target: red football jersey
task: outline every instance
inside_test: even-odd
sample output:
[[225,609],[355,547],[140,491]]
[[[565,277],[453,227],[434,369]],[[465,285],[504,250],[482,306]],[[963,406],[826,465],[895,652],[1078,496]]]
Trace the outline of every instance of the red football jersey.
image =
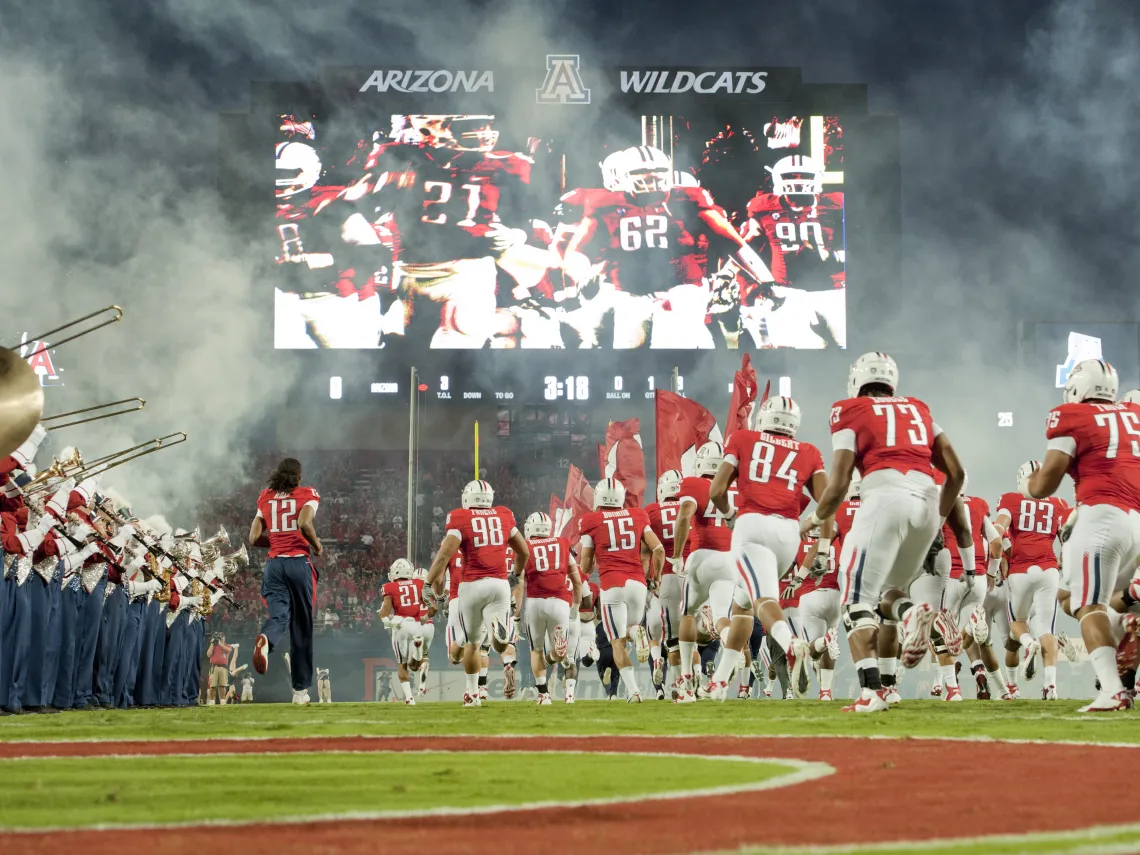
[[749,430],[738,430],[733,433],[725,450],[724,461],[734,466],[738,471],[736,485],[740,495],[739,510],[740,514],[757,513],[798,519],[802,511],[801,502],[805,494],[805,487],[816,472],[825,472],[822,454],[814,445],[786,437]]
[[755,235],[750,242],[768,265],[777,283],[810,290],[818,290],[842,286],[844,282],[844,200],[842,192],[817,195],[815,205],[797,210],[785,198],[769,193],[759,193],[748,203],[748,217],[755,225],[745,229]]
[[463,572],[462,555],[462,551],[458,549],[449,562],[448,579],[448,596],[449,600],[455,600],[458,596],[458,591],[459,585],[462,581]]
[[572,584],[570,580],[570,548],[568,540],[561,537],[535,538],[529,541],[530,553],[525,569],[526,591],[526,598],[550,598],[561,599],[568,603],[572,602]]
[[[810,566],[805,566],[810,549],[815,546],[818,541],[814,538],[802,539],[794,563],[793,572],[797,572],[801,567],[806,573],[810,570]],[[806,575],[796,596],[797,603],[802,596],[820,588],[819,580],[813,579],[810,575]]]
[[645,582],[646,576],[641,560],[641,547],[643,534],[650,529],[646,511],[638,508],[596,510],[585,514],[580,521],[580,546],[593,548],[602,590],[623,586],[628,579]]
[[[677,518],[680,508],[678,498],[671,498],[663,502],[650,504],[645,508],[649,521],[650,527],[662,543],[667,558],[671,558],[674,553],[674,544]],[[683,547],[682,557],[686,560],[691,551],[691,543],[687,540]],[[673,573],[672,564],[666,560],[662,573],[664,575]]]
[[712,210],[720,211],[705,188],[673,187],[666,196],[656,201],[645,201],[621,192],[591,189],[577,190],[563,197],[563,204],[581,209],[594,225],[588,236],[576,248],[595,263],[602,261],[607,278],[621,290],[635,294],[650,294],[667,290],[675,285],[699,283],[706,277],[708,264],[708,229],[701,217],[702,212]]
[[518,198],[530,181],[533,160],[524,155],[506,151],[490,152],[465,151],[402,143],[387,143],[376,146],[365,164],[371,175],[362,183],[345,191],[370,223],[380,223],[395,235],[395,260],[409,264],[484,257],[492,254],[488,233],[504,222],[519,223]]
[[316,490],[310,487],[299,486],[288,492],[275,492],[267,488],[261,492],[257,504],[257,517],[262,519],[270,543],[269,558],[284,556],[310,556],[310,546],[298,528],[298,520],[301,510],[307,506],[312,506],[315,512],[319,506],[320,498]]
[[[709,497],[712,480],[706,477],[690,476],[682,480],[678,497],[680,504],[695,504],[695,510],[691,519],[691,527],[687,546],[692,550],[705,549],[720,551],[728,551],[731,547],[731,532],[720,513],[712,503]],[[736,487],[729,487],[728,498],[730,508],[736,507],[737,495]]]
[[400,617],[410,617],[420,619],[423,602],[423,580],[419,579],[393,581],[383,584],[381,591],[382,597],[390,597],[393,605],[393,613]]
[[[974,574],[979,575],[987,572],[988,543],[986,543],[983,531],[986,520],[989,516],[990,511],[988,503],[980,497],[962,496],[971,530],[973,543],[975,548],[975,561]],[[954,534],[947,523],[943,530],[943,537],[951,555],[951,579],[959,579],[963,574],[964,570]]]
[[459,550],[462,554],[463,572],[463,581],[471,581],[481,578],[494,578],[507,579],[506,554],[509,540],[517,531],[513,513],[505,507],[499,506],[492,508],[456,509],[449,513],[445,525],[446,532],[459,538],[461,542]]
[[598,584],[592,581],[587,580],[586,583],[589,589],[595,609],[597,608],[600,602],[600,594],[601,590]]
[[1038,500],[1025,498],[1019,493],[1011,492],[1003,495],[998,504],[997,514],[1008,516],[1010,520],[1006,536],[1011,541],[1009,567],[1009,574],[1028,572],[1029,567],[1054,568],[1059,564],[1054,550],[1057,534],[1068,512],[1060,499],[1052,498]]
[[1140,510],[1140,405],[1128,403],[1111,404],[1071,403],[1056,407],[1049,413],[1046,432],[1049,449],[1061,450],[1072,457],[1068,472],[1075,484],[1077,505],[1108,504],[1126,511]]
[[856,456],[856,466],[863,477],[875,471],[891,469],[904,474],[914,471],[932,472],[932,449],[934,440],[942,431],[933,421],[927,405],[916,398],[900,397],[882,398],[858,397],[837,402],[831,410],[830,424],[834,448],[852,450]]

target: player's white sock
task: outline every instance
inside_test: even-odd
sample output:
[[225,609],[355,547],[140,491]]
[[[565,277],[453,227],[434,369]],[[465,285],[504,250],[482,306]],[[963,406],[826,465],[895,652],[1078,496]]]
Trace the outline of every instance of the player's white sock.
[[628,695],[631,696],[639,692],[636,680],[635,670],[632,666],[619,669],[619,675],[626,688]]
[[952,662],[951,664],[940,666],[942,681],[948,687],[959,687],[955,666]]
[[479,691],[479,676],[478,672],[473,674],[465,674],[465,692],[470,695],[477,695]]
[[743,654],[741,651],[731,650],[726,647],[722,647],[720,661],[714,673],[713,678],[714,681],[728,683],[731,679],[733,672],[743,660]]
[[1031,634],[1027,632],[1021,634],[1019,638],[1019,642],[1024,649],[1035,642],[1035,640]]
[[897,675],[897,669],[899,661],[896,657],[886,657],[877,659],[880,676],[884,675],[893,676]]
[[786,653],[792,647],[793,635],[791,630],[786,620],[781,620],[772,625],[768,633],[781,649]]
[[1057,669],[1055,665],[1053,666],[1043,666],[1043,677],[1045,686],[1056,686],[1056,673]]
[[1005,687],[1001,675],[1000,670],[996,670],[991,671],[987,669],[986,673],[989,684],[992,697],[1000,697],[1005,691]]
[[565,692],[567,696],[572,696],[575,694],[576,684],[576,678],[567,678],[565,681]]
[[672,686],[680,676],[681,670],[680,666],[678,665],[669,664],[667,670],[667,678],[669,686]]
[[411,700],[413,696],[410,682],[406,681],[400,681],[401,689],[404,695],[406,700]]
[[680,641],[679,646],[681,662],[680,667],[681,675],[690,680],[693,674],[693,661],[697,646],[697,642]]
[[821,668],[819,672],[820,690],[830,690],[832,686],[835,671],[832,669]]
[[1006,672],[1006,682],[1014,686],[1017,686],[1018,673],[1018,669],[1016,665],[1014,666],[1006,666],[1005,670]]
[[1101,692],[1106,694],[1113,695],[1123,691],[1123,685],[1119,676],[1116,661],[1116,652],[1114,648],[1107,646],[1095,648],[1088,655],[1101,685]]
[[650,648],[650,652],[651,662],[656,661],[661,655],[661,649],[660,645],[655,643],[651,643]]

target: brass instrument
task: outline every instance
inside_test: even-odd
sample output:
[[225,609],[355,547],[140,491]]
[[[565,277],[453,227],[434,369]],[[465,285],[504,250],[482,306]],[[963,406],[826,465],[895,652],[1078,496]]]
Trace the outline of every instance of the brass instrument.
[[60,419],[105,409],[116,406],[131,403],[137,403],[137,406],[54,425],[45,425],[46,430],[51,431],[138,411],[145,407],[146,402],[143,398],[134,397],[49,416],[44,416],[39,420],[45,423]]
[[82,456],[78,448],[74,448],[71,454],[63,460],[57,459],[46,469],[36,474],[25,488],[25,492],[35,492],[37,485],[47,486],[47,482],[69,477],[69,470],[77,470],[83,467]]
[[200,543],[204,563],[210,563],[220,556],[220,546],[226,546],[230,545],[229,535],[223,526],[219,526],[218,533]]
[[[189,435],[180,431],[162,437],[156,438],[123,450],[89,461],[84,461],[77,471],[66,473],[78,481],[97,475],[101,475],[109,470],[147,455],[169,448],[187,441]],[[27,493],[48,489],[49,485],[45,482],[29,486]]]
[[196,606],[192,608],[200,617],[208,617],[212,611],[213,605],[211,601],[211,589],[198,578],[194,578],[191,582],[190,591],[192,596],[198,596],[202,601]]

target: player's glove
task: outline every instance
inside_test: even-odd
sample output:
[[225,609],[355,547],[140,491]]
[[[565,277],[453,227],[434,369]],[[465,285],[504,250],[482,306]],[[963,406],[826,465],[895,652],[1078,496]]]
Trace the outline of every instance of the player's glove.
[[724,518],[725,525],[731,530],[733,530],[737,521],[738,515],[735,510],[731,516]]
[[1079,507],[1076,507],[1071,511],[1059,530],[1058,535],[1059,539],[1063,543],[1067,542],[1072,533],[1078,515]]
[[937,556],[945,547],[943,534],[940,528],[925,557],[923,564],[923,572],[930,575],[939,575],[935,565]]
[[816,555],[809,571],[810,576],[814,580],[818,580],[831,571],[831,557],[829,553],[820,552]]
[[681,578],[685,578],[686,572],[683,559],[679,559],[668,557],[667,560],[674,574]]
[[794,598],[802,586],[804,578],[793,572],[781,593],[781,599],[790,599]]

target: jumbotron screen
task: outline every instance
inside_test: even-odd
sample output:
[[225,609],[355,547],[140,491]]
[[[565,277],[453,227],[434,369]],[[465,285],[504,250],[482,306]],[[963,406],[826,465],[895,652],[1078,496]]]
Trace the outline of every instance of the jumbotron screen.
[[275,112],[275,206],[265,254],[273,259],[275,348],[382,348],[412,357],[427,350],[490,349],[683,350],[846,347],[847,308],[844,122],[839,116],[741,104],[715,111],[702,104],[661,114],[658,102],[609,122],[567,125],[497,112],[448,112],[433,104],[419,112],[405,94],[385,105],[383,95],[356,110]]

